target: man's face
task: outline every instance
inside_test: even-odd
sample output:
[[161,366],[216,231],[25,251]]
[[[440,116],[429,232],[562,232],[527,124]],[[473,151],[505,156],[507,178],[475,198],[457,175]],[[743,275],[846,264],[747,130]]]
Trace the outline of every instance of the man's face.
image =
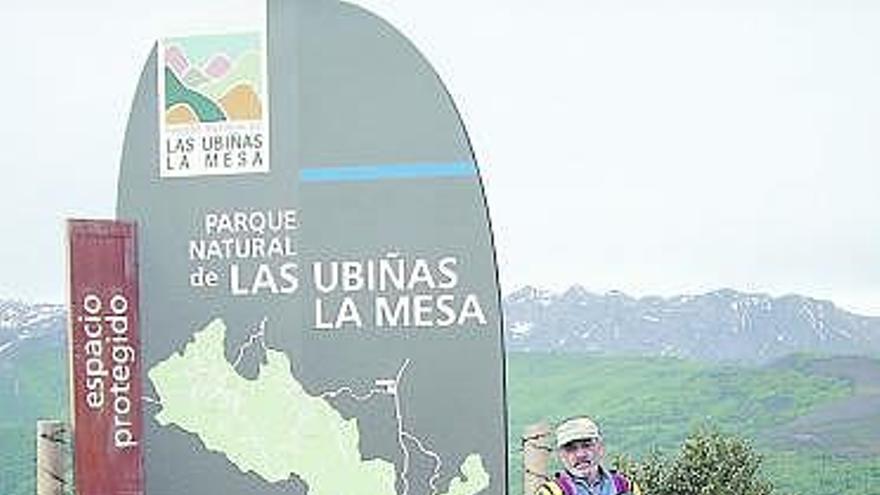
[[559,453],[560,459],[567,471],[571,474],[577,477],[593,477],[597,474],[599,465],[604,455],[604,446],[599,438],[591,439],[575,440],[564,445],[559,449]]

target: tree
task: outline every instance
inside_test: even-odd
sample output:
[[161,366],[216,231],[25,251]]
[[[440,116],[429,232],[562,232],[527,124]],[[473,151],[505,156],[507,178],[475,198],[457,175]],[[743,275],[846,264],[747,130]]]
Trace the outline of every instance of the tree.
[[674,456],[667,456],[655,451],[641,462],[621,462],[619,467],[629,472],[640,485],[644,495],[769,495],[773,493],[773,486],[761,473],[762,456],[754,450],[748,441],[738,437],[725,435],[712,428],[701,428],[692,433],[683,443],[679,452]]

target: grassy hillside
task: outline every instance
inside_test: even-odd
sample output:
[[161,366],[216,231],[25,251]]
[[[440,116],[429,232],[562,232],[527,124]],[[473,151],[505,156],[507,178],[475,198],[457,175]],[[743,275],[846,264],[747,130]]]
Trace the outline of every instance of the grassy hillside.
[[67,421],[66,362],[61,346],[26,346],[21,349],[8,350],[0,361],[0,495],[33,495],[35,491],[35,424],[38,419],[57,419]]
[[[587,413],[597,418],[604,428],[610,456],[625,454],[640,457],[653,447],[674,450],[692,428],[709,422],[726,432],[747,436],[765,456],[765,470],[783,494],[816,495],[880,495],[880,401],[880,359],[794,357],[763,367],[716,366],[666,358],[600,358],[579,354],[511,354],[508,360],[508,400],[510,423],[511,495],[521,495],[521,459],[519,436],[525,426],[545,418],[553,422],[572,414]],[[66,418],[65,358],[60,348],[47,346],[6,354],[0,362],[0,495],[32,495],[34,491],[34,423],[39,418]]]
[[521,455],[517,449],[522,428],[545,417],[552,422],[581,412],[594,416],[604,428],[609,455],[622,454],[638,457],[655,448],[668,451],[676,448],[689,431],[702,424],[713,424],[725,432],[748,437],[765,456],[767,472],[783,493],[826,495],[829,482],[844,494],[880,493],[880,460],[871,442],[854,442],[880,427],[869,408],[880,381],[871,370],[880,370],[880,361],[858,358],[858,363],[840,363],[841,358],[825,359],[803,357],[791,358],[767,367],[714,366],[668,358],[601,358],[580,354],[513,353],[508,358],[508,393],[511,433],[511,494],[521,494]]

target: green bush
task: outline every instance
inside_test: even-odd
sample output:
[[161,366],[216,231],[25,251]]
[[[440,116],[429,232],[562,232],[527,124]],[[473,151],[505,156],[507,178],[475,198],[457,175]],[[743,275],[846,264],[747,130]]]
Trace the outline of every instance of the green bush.
[[705,427],[697,430],[687,437],[678,452],[671,457],[655,451],[639,463],[619,458],[616,463],[621,471],[630,473],[640,486],[644,495],[769,495],[774,492],[772,484],[766,479],[761,471],[762,457],[746,440],[738,437],[725,435],[714,429]]

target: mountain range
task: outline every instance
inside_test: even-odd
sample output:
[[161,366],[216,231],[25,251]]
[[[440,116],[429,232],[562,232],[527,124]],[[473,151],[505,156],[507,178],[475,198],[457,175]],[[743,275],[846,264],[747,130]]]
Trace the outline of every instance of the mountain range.
[[[880,355],[880,317],[857,315],[837,307],[833,303],[798,295],[775,297],[724,289],[699,295],[636,298],[617,291],[603,294],[592,293],[579,286],[574,286],[559,294],[527,286],[508,295],[502,301],[505,320],[506,348],[511,351],[528,352],[584,352],[604,355],[667,356],[711,362],[740,362],[765,363],[790,354],[801,353],[874,356]],[[28,342],[54,346],[62,345],[67,311],[62,305],[36,304],[0,300],[0,358]]]
[[635,298],[620,292],[595,294],[575,285],[561,294],[530,287],[523,288],[503,298],[507,349],[514,351],[590,352],[607,355],[668,356],[712,362],[742,362],[765,363],[793,353],[811,353],[829,355],[880,355],[880,318],[857,315],[836,307],[832,302],[796,295],[773,297],[724,289],[699,295]]
[[67,314],[64,306],[49,304],[30,304],[16,301],[0,300],[0,359],[5,354],[11,353],[17,348],[29,342],[35,342],[54,347],[60,346],[63,341]]

